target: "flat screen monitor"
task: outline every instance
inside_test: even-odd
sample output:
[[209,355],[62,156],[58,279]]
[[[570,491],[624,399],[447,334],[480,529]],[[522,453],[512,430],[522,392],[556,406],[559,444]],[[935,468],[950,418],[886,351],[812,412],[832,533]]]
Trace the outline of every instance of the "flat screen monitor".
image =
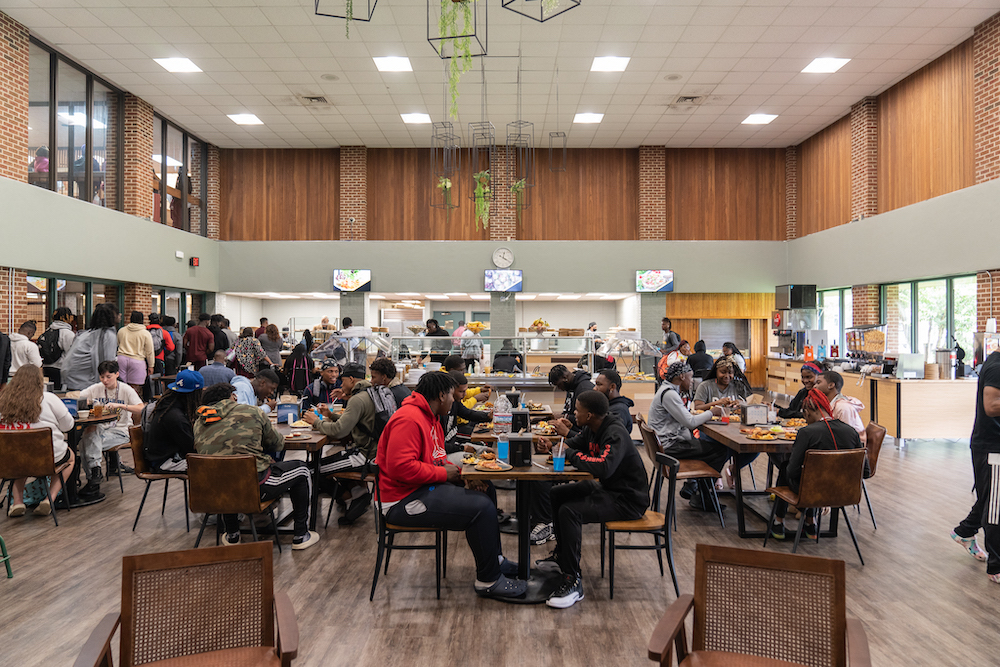
[[334,291],[347,292],[371,292],[371,270],[334,270],[333,281],[333,287]]
[[522,292],[522,270],[485,270],[485,292]]
[[636,270],[636,292],[673,292],[673,270]]

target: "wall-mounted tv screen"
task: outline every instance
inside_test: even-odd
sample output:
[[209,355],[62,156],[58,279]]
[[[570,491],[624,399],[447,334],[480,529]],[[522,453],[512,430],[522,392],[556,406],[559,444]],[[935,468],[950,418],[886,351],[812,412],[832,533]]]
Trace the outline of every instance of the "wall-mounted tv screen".
[[522,270],[485,270],[485,292],[522,292]]
[[638,270],[636,273],[636,292],[673,292],[673,270]]
[[347,292],[371,292],[371,270],[334,270],[333,281],[333,287],[334,291]]

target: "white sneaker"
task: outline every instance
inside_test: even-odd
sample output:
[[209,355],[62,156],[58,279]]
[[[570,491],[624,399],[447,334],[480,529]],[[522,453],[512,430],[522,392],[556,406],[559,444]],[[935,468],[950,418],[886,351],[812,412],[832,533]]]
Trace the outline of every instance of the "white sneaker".
[[221,540],[222,544],[228,546],[235,545],[240,543],[240,534],[235,532],[235,538],[231,540],[230,539],[227,533],[223,532],[221,536]]
[[556,539],[556,537],[553,531],[553,523],[538,523],[532,529],[530,535],[530,540],[533,545],[541,545],[548,541]]
[[306,536],[293,538],[292,550],[304,550],[316,544],[320,539],[318,532],[310,531]]
[[564,581],[557,590],[550,596],[546,602],[547,605],[554,608],[564,609],[573,606],[575,603],[584,598],[582,587],[582,579],[571,575],[564,575]]

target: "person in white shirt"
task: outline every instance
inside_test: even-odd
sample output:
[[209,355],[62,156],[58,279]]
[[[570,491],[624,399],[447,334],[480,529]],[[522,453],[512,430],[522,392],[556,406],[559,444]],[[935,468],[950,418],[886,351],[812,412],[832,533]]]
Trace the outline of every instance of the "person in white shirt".
[[[62,476],[67,476],[74,463],[74,452],[67,447],[64,433],[73,429],[74,421],[67,408],[55,395],[43,390],[43,378],[41,369],[32,365],[24,365],[14,376],[10,383],[0,395],[0,430],[19,430],[31,428],[50,428],[51,432],[55,469],[68,471],[51,478],[50,495],[54,499],[62,487]],[[24,515],[26,509],[22,499],[26,480],[22,478],[14,481],[12,488],[12,499],[8,507],[8,517],[18,517]],[[46,515],[50,513],[50,501],[44,498],[34,510],[35,514]]]
[[[117,361],[103,361],[98,366],[100,382],[89,387],[80,392],[80,398],[94,404],[102,404],[105,412],[109,411],[119,414],[119,419],[114,422],[92,426],[85,429],[82,438],[83,467],[88,477],[88,483],[79,490],[79,495],[85,497],[99,496],[99,484],[102,478],[101,458],[103,452],[115,446],[129,442],[128,428],[133,424],[133,414],[137,419],[141,414],[144,404],[134,389],[130,385],[119,381],[119,367]],[[109,473],[121,465],[116,454],[109,459]]]
[[38,346],[32,339],[37,329],[36,323],[33,319],[23,323],[19,328],[18,333],[10,335],[11,345],[11,361],[10,372],[12,376],[20,367],[26,365],[32,365],[41,368],[42,362]]

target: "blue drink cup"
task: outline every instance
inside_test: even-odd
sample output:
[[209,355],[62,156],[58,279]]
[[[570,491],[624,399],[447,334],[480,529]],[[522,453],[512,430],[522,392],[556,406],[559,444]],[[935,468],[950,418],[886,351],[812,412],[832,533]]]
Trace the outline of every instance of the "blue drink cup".
[[509,461],[509,441],[505,440],[499,440],[497,446],[497,458],[505,462]]
[[553,472],[563,472],[565,467],[565,453],[561,456],[553,456]]

